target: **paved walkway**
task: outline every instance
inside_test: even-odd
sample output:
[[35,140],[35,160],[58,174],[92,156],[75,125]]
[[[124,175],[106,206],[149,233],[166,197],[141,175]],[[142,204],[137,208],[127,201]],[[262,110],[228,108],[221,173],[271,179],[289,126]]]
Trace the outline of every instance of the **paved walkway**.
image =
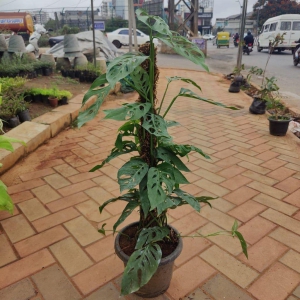
[[[190,155],[188,167],[194,172],[186,175],[192,184],[184,188],[195,195],[210,195],[220,197],[213,202],[213,210],[205,205],[199,214],[187,206],[169,212],[169,221],[184,235],[200,232],[204,234],[224,229],[230,229],[235,219],[239,222],[240,228],[249,246],[249,261],[242,254],[238,241],[229,237],[214,237],[207,240],[200,238],[185,238],[183,252],[176,261],[172,282],[168,291],[156,300],[203,299],[236,299],[291,300],[300,299],[300,147],[297,139],[290,135],[283,137],[269,136],[266,116],[255,116],[248,113],[250,98],[242,93],[228,94],[228,83],[219,77],[202,72],[182,71],[180,75],[192,78],[203,87],[203,95],[214,100],[241,107],[239,111],[228,110],[185,98],[179,99],[169,115],[169,119],[179,121],[182,126],[171,130],[177,142],[195,144],[211,156],[211,161],[205,160],[195,154]],[[120,195],[116,179],[117,168],[126,162],[124,157],[117,158],[101,170],[91,173],[87,171],[105,158],[116,138],[115,132],[121,123],[102,119],[103,113],[81,129],[69,129],[62,132],[22,160],[2,176],[15,203],[15,214],[0,213],[0,300],[23,300],[27,299],[62,300],[85,299],[91,300],[142,299],[134,295],[119,298],[120,278],[124,267],[113,251],[113,236],[102,237],[96,230],[105,222],[110,229],[124,207],[120,202],[106,207],[100,216],[98,206],[110,197]],[[165,76],[179,75],[178,70],[161,70],[161,84],[166,83]],[[126,101],[120,98],[105,104],[105,108],[114,107]],[[174,82],[169,98],[177,93],[181,84]],[[125,223],[137,220],[139,213],[134,213]],[[160,85],[158,93],[162,95],[163,89]]]

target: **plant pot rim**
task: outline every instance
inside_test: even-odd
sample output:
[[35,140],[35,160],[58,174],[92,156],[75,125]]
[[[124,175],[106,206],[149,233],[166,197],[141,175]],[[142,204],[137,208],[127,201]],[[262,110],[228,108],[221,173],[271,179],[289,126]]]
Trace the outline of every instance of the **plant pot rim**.
[[[180,254],[182,250],[183,246],[182,238],[179,234],[178,230],[171,225],[169,223],[167,226],[173,229],[178,236],[178,244],[174,251],[172,253],[165,257],[161,259],[159,266],[165,265],[171,261],[176,259]],[[137,221],[132,223],[131,223],[120,230],[115,239],[115,248],[117,256],[123,261],[128,261],[130,257],[126,254],[123,251],[120,247],[119,242],[120,237],[122,232],[123,232],[128,228],[136,225],[140,223]]]
[[271,118],[274,116],[269,116],[268,119],[269,121],[276,122],[288,122],[292,121],[292,118],[286,119],[280,119],[280,116],[279,119],[275,119]]

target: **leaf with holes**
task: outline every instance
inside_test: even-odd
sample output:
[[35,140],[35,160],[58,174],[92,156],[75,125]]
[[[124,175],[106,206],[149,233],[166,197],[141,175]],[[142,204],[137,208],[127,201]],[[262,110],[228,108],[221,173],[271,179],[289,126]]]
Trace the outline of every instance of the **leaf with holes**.
[[175,144],[171,142],[170,142],[166,144],[163,144],[164,147],[174,152],[174,153],[183,157],[190,153],[191,151],[195,151],[196,152],[202,156],[207,159],[210,159],[210,157],[206,154],[199,148],[196,147],[192,145],[183,145]]
[[150,280],[157,269],[161,260],[162,254],[161,249],[158,244],[150,244],[145,247],[137,250],[133,252],[129,259],[125,268],[122,280],[121,287],[121,294],[122,296],[130,294],[138,290]]
[[118,197],[112,198],[104,202],[99,208],[100,213],[102,213],[103,209],[109,204],[117,201],[120,200],[127,202],[133,201],[134,200],[138,200],[140,195],[139,196],[139,192],[135,189],[130,192],[125,194]]
[[181,184],[186,184],[190,183],[188,181],[182,173],[176,168],[172,165],[168,163],[165,162],[161,164],[156,167],[162,172],[170,174],[171,177],[172,175],[172,180],[174,180],[174,183]]
[[174,81],[178,81],[179,80],[189,84],[191,84],[197,88],[201,91],[202,91],[201,87],[194,81],[188,78],[178,77],[180,76],[175,76],[173,77],[167,77],[168,83],[170,83]]
[[200,212],[200,205],[198,201],[197,201],[195,197],[188,193],[180,189],[178,189],[174,190],[174,192],[177,196],[184,200],[193,207],[196,211]]
[[139,94],[142,94],[144,98],[148,98],[147,97],[149,90],[149,76],[147,72],[141,67],[140,66],[136,68],[130,75],[131,78],[137,91],[139,91]]
[[149,210],[150,212],[150,201],[148,195],[148,191],[147,186],[148,176],[146,175],[143,179],[139,185],[140,197],[140,199],[142,211],[144,213],[144,217],[146,220]]
[[176,121],[172,120],[168,121],[166,121],[166,124],[167,128],[180,125],[180,123]]
[[167,130],[167,126],[165,120],[160,116],[155,114],[149,113],[144,117],[144,120],[142,126],[144,128],[150,133],[158,137],[162,136],[167,137],[169,137],[169,134]]
[[116,148],[113,148],[109,156],[99,165],[97,165],[90,170],[90,172],[93,172],[101,168],[107,163],[113,159],[121,155],[122,155],[136,151],[137,151],[137,147],[135,143],[131,141],[122,141],[122,145],[119,145],[120,148],[114,147]]
[[136,249],[141,249],[150,244],[152,244],[161,241],[170,233],[170,229],[167,227],[161,227],[157,226],[155,227],[147,228],[143,228],[139,235],[135,248]]
[[222,103],[213,101],[213,100],[208,99],[201,97],[192,91],[188,89],[183,88],[182,87],[178,96],[187,97],[195,99],[212,104],[218,106],[226,108],[233,110],[238,110],[238,108],[231,106],[227,106]]
[[137,208],[140,204],[139,200],[131,200],[126,206],[123,211],[121,215],[117,221],[113,226],[113,232],[115,233],[116,230],[119,225],[133,212],[133,210]]
[[174,209],[178,207],[176,206],[180,206],[185,204],[187,204],[180,199],[180,198],[168,195],[167,194],[166,200],[161,203],[157,206],[157,212],[158,216],[160,215],[168,209]]
[[212,207],[212,206],[210,202],[208,201],[214,200],[219,198],[217,197],[210,197],[206,196],[202,196],[200,197],[195,197],[196,200],[200,203],[200,202],[208,204],[210,207],[211,209]]
[[78,128],[79,128],[85,124],[87,122],[93,119],[97,114],[105,98],[109,93],[111,89],[110,85],[107,86],[101,89],[94,91],[95,90],[89,91],[88,91],[86,95],[89,94],[89,98],[94,95],[98,96],[97,97],[97,101],[84,111],[80,112],[79,113],[78,120],[77,118]]
[[106,113],[105,119],[111,119],[119,121],[130,120],[137,120],[144,116],[150,109],[152,104],[148,103],[140,103],[136,102],[134,103],[124,105],[119,108],[116,109],[104,110],[105,115]]
[[174,165],[180,170],[188,172],[190,171],[181,160],[177,157],[175,153],[163,147],[157,147],[156,152],[156,158],[166,162],[170,164]]
[[148,196],[151,206],[151,210],[155,209],[156,207],[166,199],[166,195],[161,185],[161,178],[159,170],[153,167],[149,169],[148,176],[147,186],[148,192]]
[[124,78],[130,74],[143,62],[147,59],[148,59],[148,56],[143,56],[141,53],[137,54],[130,53],[126,53],[114,59],[108,66],[107,70],[106,77],[110,85],[113,86],[119,81]]
[[123,165],[119,170],[117,175],[118,179],[118,182],[120,186],[120,190],[121,192],[124,190],[133,188],[141,182],[143,178],[147,173],[149,168],[147,164],[143,160],[138,158],[136,158],[132,159]]
[[161,18],[157,16],[150,16],[145,10],[141,9],[137,9],[135,12],[138,20],[142,22],[152,29],[154,31],[158,32],[163,35],[168,35],[170,36],[172,34],[168,26],[165,21]]
[[197,45],[191,42],[184,37],[176,34],[174,34],[171,36],[157,35],[157,39],[158,38],[163,42],[170,47],[179,54],[184,57],[196,64],[202,66],[206,71],[210,71],[205,63],[204,56],[203,52],[199,49]]

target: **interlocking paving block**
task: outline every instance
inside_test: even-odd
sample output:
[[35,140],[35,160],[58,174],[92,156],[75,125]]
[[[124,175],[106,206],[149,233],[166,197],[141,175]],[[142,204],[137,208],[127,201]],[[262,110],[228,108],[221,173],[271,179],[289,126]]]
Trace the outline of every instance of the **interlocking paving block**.
[[83,299],[79,293],[75,288],[67,277],[62,271],[58,265],[53,265],[39,272],[32,276],[33,281],[37,286],[42,295],[45,300],[78,300]]
[[34,286],[28,278],[26,278],[1,290],[0,291],[0,299],[3,300],[27,300],[36,295],[37,293]]

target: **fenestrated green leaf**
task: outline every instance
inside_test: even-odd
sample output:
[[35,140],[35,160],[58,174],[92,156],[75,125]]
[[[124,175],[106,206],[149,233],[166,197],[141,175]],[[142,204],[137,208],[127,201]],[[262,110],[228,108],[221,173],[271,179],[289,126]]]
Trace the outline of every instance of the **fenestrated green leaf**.
[[78,121],[78,126],[79,128],[85,124],[87,122],[93,119],[97,114],[105,98],[109,93],[111,89],[111,85],[109,85],[105,87],[97,90],[91,90],[86,93],[87,96],[88,94],[88,100],[92,95],[97,95],[97,99],[95,103],[94,103],[88,108],[84,111],[79,112]]
[[186,201],[189,204],[197,211],[200,212],[200,205],[198,201],[197,201],[195,197],[188,193],[180,189],[175,189],[173,192],[179,197]]
[[119,134],[118,133],[117,138],[115,142],[115,146],[118,150],[122,150],[123,147],[122,134]]
[[167,130],[167,126],[165,121],[161,116],[150,113],[147,113],[144,119],[142,126],[144,128],[150,133],[158,137],[162,136],[167,137],[169,136],[169,134]]
[[247,244],[243,236],[240,232],[236,231],[235,232],[235,233],[239,240],[243,250],[244,255],[247,257],[248,260],[247,245]]
[[118,182],[120,186],[120,190],[121,192],[124,190],[133,188],[140,183],[143,178],[147,173],[149,168],[147,164],[143,160],[138,158],[136,158],[132,159],[123,165],[119,170],[117,175],[118,179]]
[[187,83],[194,85],[196,87],[201,91],[202,91],[201,87],[194,81],[188,78],[178,77],[180,76],[176,76],[172,77],[167,77],[167,79],[169,83],[174,81],[178,81],[179,80],[184,82]]
[[146,246],[152,243],[159,242],[157,241],[161,241],[170,233],[170,229],[167,227],[163,227],[155,226],[157,227],[146,228],[142,229],[142,230],[139,235],[135,248],[136,249],[141,249]]
[[165,121],[166,123],[167,128],[180,125],[180,123],[176,121],[171,120],[169,121],[167,120]]
[[100,213],[102,213],[103,209],[109,204],[117,201],[120,200],[127,202],[133,201],[134,200],[138,200],[139,198],[139,192],[135,189],[130,192],[120,196],[113,198],[110,199],[104,202],[99,208]]
[[195,197],[198,202],[200,202],[208,204],[210,207],[211,209],[212,207],[212,206],[210,202],[208,201],[213,200],[214,200],[218,198],[219,197],[210,197],[206,196],[202,196],[200,197]]
[[206,71],[210,71],[205,63],[204,56],[203,52],[199,49],[197,45],[191,42],[184,37],[176,34],[174,34],[171,36],[166,36],[159,34],[161,35],[156,35],[156,37],[166,44],[179,54],[184,57],[196,64],[202,66]]
[[113,232],[115,232],[117,228],[132,212],[135,208],[139,206],[140,202],[137,200],[131,200],[126,206],[123,211],[121,215],[117,221],[113,226]]
[[162,254],[161,247],[160,249],[159,245],[154,243],[155,244],[150,244],[143,248],[135,251],[133,253],[130,257],[125,268],[122,280],[121,287],[121,296],[127,295],[136,291],[150,280],[156,271],[161,260]]
[[163,147],[157,147],[156,152],[156,158],[166,162],[170,164],[173,164],[180,170],[188,172],[190,171],[185,165],[172,151],[167,149]]
[[113,148],[109,156],[99,165],[97,165],[90,170],[90,172],[93,172],[101,168],[107,163],[113,159],[121,155],[136,151],[137,151],[137,148],[135,143],[131,141],[122,141],[122,146],[120,145],[119,144],[120,148],[114,147],[116,148]]
[[144,214],[144,216],[145,220],[147,216],[149,211],[150,211],[150,201],[148,195],[148,191],[147,186],[148,176],[146,175],[141,182],[139,186],[140,196],[141,207]]
[[158,216],[162,214],[165,211],[170,208],[170,209],[174,209],[178,206],[180,206],[186,204],[186,202],[177,197],[172,196],[168,195],[167,195],[166,199],[161,203],[157,206],[157,212]]
[[182,173],[176,168],[172,165],[166,162],[163,163],[157,166],[158,169],[166,173],[169,173],[172,177],[175,183],[180,184],[186,184],[190,183],[188,181]]
[[88,91],[84,96],[82,103],[82,107],[84,105],[89,98],[100,93],[99,91],[103,89],[105,87],[99,87],[102,85],[107,83],[108,82],[106,78],[106,73],[105,73],[103,74],[102,74],[93,82]]
[[195,151],[196,152],[202,156],[207,159],[210,159],[210,157],[199,148],[196,147],[192,145],[190,145],[184,144],[186,145],[174,144],[173,142],[165,140],[165,142],[163,141],[162,145],[166,148],[174,152],[174,153],[183,157],[190,153],[191,151]]
[[132,80],[137,91],[139,91],[139,94],[142,94],[144,98],[147,98],[147,95],[149,91],[149,76],[147,72],[140,66],[139,66],[130,74],[131,80]]
[[141,9],[137,9],[135,12],[138,20],[142,22],[152,29],[154,31],[158,32],[163,35],[170,35],[172,34],[168,26],[165,21],[161,18],[157,16],[149,15],[145,10]]
[[187,97],[203,101],[214,105],[230,109],[234,110],[238,110],[238,108],[231,106],[227,106],[222,103],[213,101],[213,100],[208,99],[201,97],[192,91],[188,89],[184,88],[181,88],[180,92],[178,96]]
[[113,86],[119,81],[124,78],[130,74],[143,62],[147,59],[148,59],[148,56],[145,56],[140,53],[135,54],[131,53],[126,53],[114,59],[108,66],[107,70],[106,77],[110,85]]
[[132,103],[124,105],[119,108],[116,109],[104,110],[105,115],[106,113],[105,119],[111,119],[119,121],[130,120],[137,120],[144,116],[150,109],[151,107],[151,103],[142,103],[134,102],[136,103]]
[[155,209],[156,207],[166,199],[166,194],[163,189],[161,185],[161,179],[159,170],[153,167],[149,169],[148,175],[147,186],[148,192],[148,196],[151,206],[151,210]]

